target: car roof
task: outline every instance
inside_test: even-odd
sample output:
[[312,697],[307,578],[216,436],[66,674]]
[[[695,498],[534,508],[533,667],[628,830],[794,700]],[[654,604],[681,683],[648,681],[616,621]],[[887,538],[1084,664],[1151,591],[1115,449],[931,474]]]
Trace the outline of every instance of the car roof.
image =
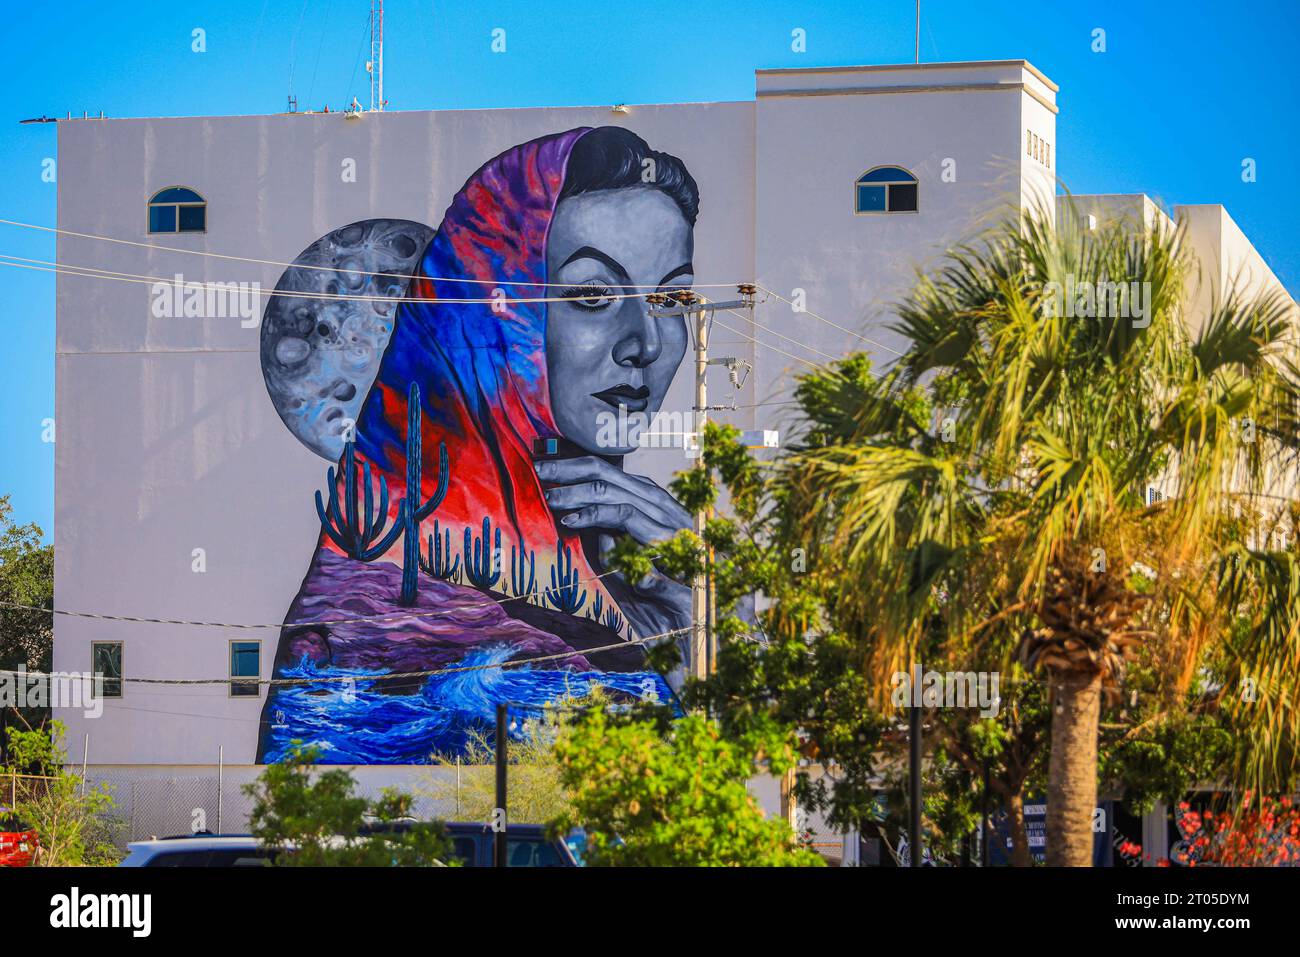
[[128,844],[128,850],[194,850],[257,847],[261,845],[253,835],[198,835],[196,836],[181,836],[132,842]]
[[[444,822],[448,833],[491,832],[491,825],[480,822]],[[535,824],[507,824],[507,835],[534,836],[544,836],[546,829],[545,825]]]

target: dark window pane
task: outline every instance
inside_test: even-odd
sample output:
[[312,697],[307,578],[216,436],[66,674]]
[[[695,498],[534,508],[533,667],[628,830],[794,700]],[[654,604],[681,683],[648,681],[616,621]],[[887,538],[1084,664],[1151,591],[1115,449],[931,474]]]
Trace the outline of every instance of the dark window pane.
[[103,697],[120,697],[122,693],[122,646],[118,643],[92,643],[92,670],[94,674],[103,676],[101,693]]
[[176,232],[176,206],[149,206],[149,232]]
[[231,677],[257,677],[260,672],[260,647],[258,642],[232,642],[231,647]]
[[858,185],[856,212],[876,212],[885,211],[886,187],[880,186],[870,186]]
[[476,840],[471,837],[458,837],[453,839],[452,843],[454,855],[466,866],[472,867],[477,866],[476,853]]
[[888,186],[889,194],[889,212],[916,211],[918,207],[918,187],[914,184],[908,185],[892,185]]
[[150,203],[201,203],[205,200],[197,193],[190,189],[182,187],[173,187],[159,191],[150,199]]
[[881,167],[865,174],[858,179],[858,183],[862,184],[869,183],[915,182],[916,178],[904,169],[897,167]]
[[155,867],[200,867],[207,866],[210,851],[197,851],[164,852],[151,858],[146,866]]
[[206,206],[180,206],[179,211],[179,231],[204,231],[206,227]]
[[210,854],[206,866],[213,867],[247,867],[270,866],[272,862],[267,853],[249,849],[233,850],[213,850]]
[[550,867],[563,866],[563,862],[558,852],[548,841],[540,839],[508,839],[508,862],[510,867]]

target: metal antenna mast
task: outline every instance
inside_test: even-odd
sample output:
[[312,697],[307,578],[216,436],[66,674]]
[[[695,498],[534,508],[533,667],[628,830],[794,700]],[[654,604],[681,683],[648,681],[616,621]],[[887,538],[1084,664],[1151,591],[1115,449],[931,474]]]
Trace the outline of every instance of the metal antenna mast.
[[370,25],[370,59],[366,66],[370,76],[370,112],[383,111],[385,103],[383,88],[383,0],[371,0]]

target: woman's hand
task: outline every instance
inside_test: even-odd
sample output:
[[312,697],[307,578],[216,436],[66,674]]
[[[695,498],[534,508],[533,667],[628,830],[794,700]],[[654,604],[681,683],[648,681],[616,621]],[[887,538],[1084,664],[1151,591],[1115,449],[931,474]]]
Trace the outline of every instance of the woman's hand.
[[547,503],[559,516],[560,524],[572,530],[595,528],[627,533],[640,544],[646,545],[672,537],[678,531],[692,526],[692,517],[669,493],[647,478],[630,474],[602,459],[592,456],[570,459],[545,460],[535,463],[537,474],[544,483],[553,486],[545,491]]
[[[559,517],[559,524],[570,530],[600,529],[601,558],[613,547],[617,533],[626,533],[643,546],[672,537],[680,530],[692,527],[692,517],[668,492],[649,479],[627,473],[603,459],[591,456],[569,459],[543,460],[534,464],[539,478],[550,487],[544,492],[549,506]],[[686,626],[690,620],[691,588],[654,570],[630,586],[639,600],[639,607],[625,609],[642,636],[661,633]]]

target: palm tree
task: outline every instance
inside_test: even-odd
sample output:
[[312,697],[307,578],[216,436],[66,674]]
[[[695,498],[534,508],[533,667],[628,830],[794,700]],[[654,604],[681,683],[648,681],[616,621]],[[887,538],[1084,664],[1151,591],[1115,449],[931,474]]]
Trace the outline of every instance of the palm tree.
[[[1047,822],[1048,862],[1081,867],[1091,862],[1099,709],[1123,681],[1126,663],[1144,652],[1162,666],[1173,687],[1187,687],[1208,640],[1220,636],[1242,602],[1294,585],[1294,577],[1248,573],[1267,565],[1270,552],[1248,550],[1230,562],[1243,514],[1276,494],[1299,442],[1292,304],[1284,295],[1222,296],[1207,316],[1188,316],[1186,290],[1193,265],[1176,228],[1123,225],[1087,230],[1066,209],[1057,223],[1038,209],[951,253],[934,276],[923,276],[899,310],[896,327],[912,344],[883,381],[862,389],[859,408],[825,414],[826,374],[804,382],[803,405],[814,412],[810,440],[788,465],[797,508],[807,515],[795,535],[822,562],[840,627],[863,638],[864,666],[879,687],[910,666],[938,618],[948,654],[967,660],[1022,661],[1044,677],[1052,700]],[[1292,642],[1274,692],[1288,703],[1238,718],[1270,725],[1270,756],[1250,758],[1252,768],[1284,772],[1300,709],[1300,665],[1294,613],[1288,630],[1266,616],[1249,619],[1237,649],[1257,656],[1241,667],[1257,674],[1265,652]],[[1136,589],[1128,571],[1137,560],[1158,570],[1155,589]],[[1168,493],[1159,503],[1146,500],[1153,485]]]

